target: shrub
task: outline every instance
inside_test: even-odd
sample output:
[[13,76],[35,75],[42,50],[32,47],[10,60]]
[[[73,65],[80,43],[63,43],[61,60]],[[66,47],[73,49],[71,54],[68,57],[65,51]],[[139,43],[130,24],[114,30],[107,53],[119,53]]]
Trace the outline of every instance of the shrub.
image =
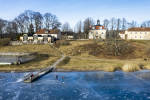
[[123,71],[128,72],[132,72],[141,70],[140,66],[137,64],[125,64],[122,68]]
[[82,53],[88,52],[89,55],[97,56],[102,52],[102,48],[100,44],[99,46],[95,41],[94,43],[92,43],[81,45],[77,47],[72,51],[74,55],[80,55]]
[[150,57],[150,48],[149,48],[145,50],[145,54],[149,59]]
[[133,47],[131,44],[124,40],[106,40],[104,44],[104,50],[106,55],[119,56],[124,56],[132,53],[134,48]]
[[10,39],[11,38],[3,38],[5,39],[0,39],[0,46],[4,46],[9,45]]
[[57,42],[53,45],[58,48],[61,46],[71,45],[70,44],[70,42],[66,40],[60,40],[56,41]]
[[58,66],[62,66],[68,64],[71,58],[67,56],[63,59],[65,60],[62,60],[58,65]]

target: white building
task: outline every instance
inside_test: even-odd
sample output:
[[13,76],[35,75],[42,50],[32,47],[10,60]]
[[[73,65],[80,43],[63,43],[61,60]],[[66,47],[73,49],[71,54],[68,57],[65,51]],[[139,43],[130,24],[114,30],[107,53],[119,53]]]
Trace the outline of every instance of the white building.
[[140,28],[134,27],[136,28],[130,28],[127,30],[123,32],[120,32],[119,35],[121,39],[132,40],[150,40],[150,28]]
[[38,35],[43,35],[41,36],[49,35],[56,38],[57,39],[61,39],[61,31],[58,29],[46,30],[48,29],[42,29],[37,32],[35,33]]
[[90,31],[89,32],[89,39],[106,39],[106,30],[104,26],[100,25],[100,21],[98,19],[97,24],[97,25],[92,26]]
[[20,41],[22,41],[26,43],[28,42],[39,43],[51,43],[51,42],[56,40],[57,39],[61,39],[61,34],[60,30],[56,29],[50,30],[44,29],[42,29],[40,30],[34,34],[32,35],[34,36],[29,36],[26,34],[24,34],[24,35],[20,37]]

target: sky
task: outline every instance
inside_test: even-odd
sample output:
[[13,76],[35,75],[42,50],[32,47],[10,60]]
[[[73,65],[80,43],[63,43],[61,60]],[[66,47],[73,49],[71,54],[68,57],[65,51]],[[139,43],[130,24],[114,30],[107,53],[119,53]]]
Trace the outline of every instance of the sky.
[[72,27],[79,21],[81,20],[82,21],[89,17],[93,18],[95,20],[100,19],[102,23],[102,21],[107,18],[107,19],[111,19],[112,17],[119,18],[125,18],[130,21],[135,20],[139,23],[146,20],[150,20],[150,0],[0,0],[0,18],[7,20],[12,20],[21,13],[25,11],[23,10],[31,10],[40,12],[43,14],[47,12],[49,12],[56,15],[61,23],[69,22]]

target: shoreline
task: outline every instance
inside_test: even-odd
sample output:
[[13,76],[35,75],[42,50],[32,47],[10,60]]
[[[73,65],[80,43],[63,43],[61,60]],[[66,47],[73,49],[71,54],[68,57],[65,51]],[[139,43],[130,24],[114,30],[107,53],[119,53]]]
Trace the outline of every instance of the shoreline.
[[[101,71],[106,72],[113,72],[120,71],[125,72],[127,71],[119,70],[111,71],[97,70],[69,70],[61,69],[57,69],[54,71],[52,72],[97,72]],[[0,73],[10,73],[14,72],[15,73],[19,73],[32,72],[40,71],[41,69],[40,70],[36,69],[34,70],[24,70],[26,71],[18,70],[13,71],[11,70],[0,70]],[[145,70],[150,70],[148,69],[140,69],[142,70],[132,71],[129,72],[135,72]]]

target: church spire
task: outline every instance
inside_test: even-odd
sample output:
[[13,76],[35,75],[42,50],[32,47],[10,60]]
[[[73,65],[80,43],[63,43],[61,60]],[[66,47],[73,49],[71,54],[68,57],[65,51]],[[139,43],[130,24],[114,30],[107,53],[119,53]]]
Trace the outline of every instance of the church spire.
[[97,25],[100,25],[100,20],[97,20]]

